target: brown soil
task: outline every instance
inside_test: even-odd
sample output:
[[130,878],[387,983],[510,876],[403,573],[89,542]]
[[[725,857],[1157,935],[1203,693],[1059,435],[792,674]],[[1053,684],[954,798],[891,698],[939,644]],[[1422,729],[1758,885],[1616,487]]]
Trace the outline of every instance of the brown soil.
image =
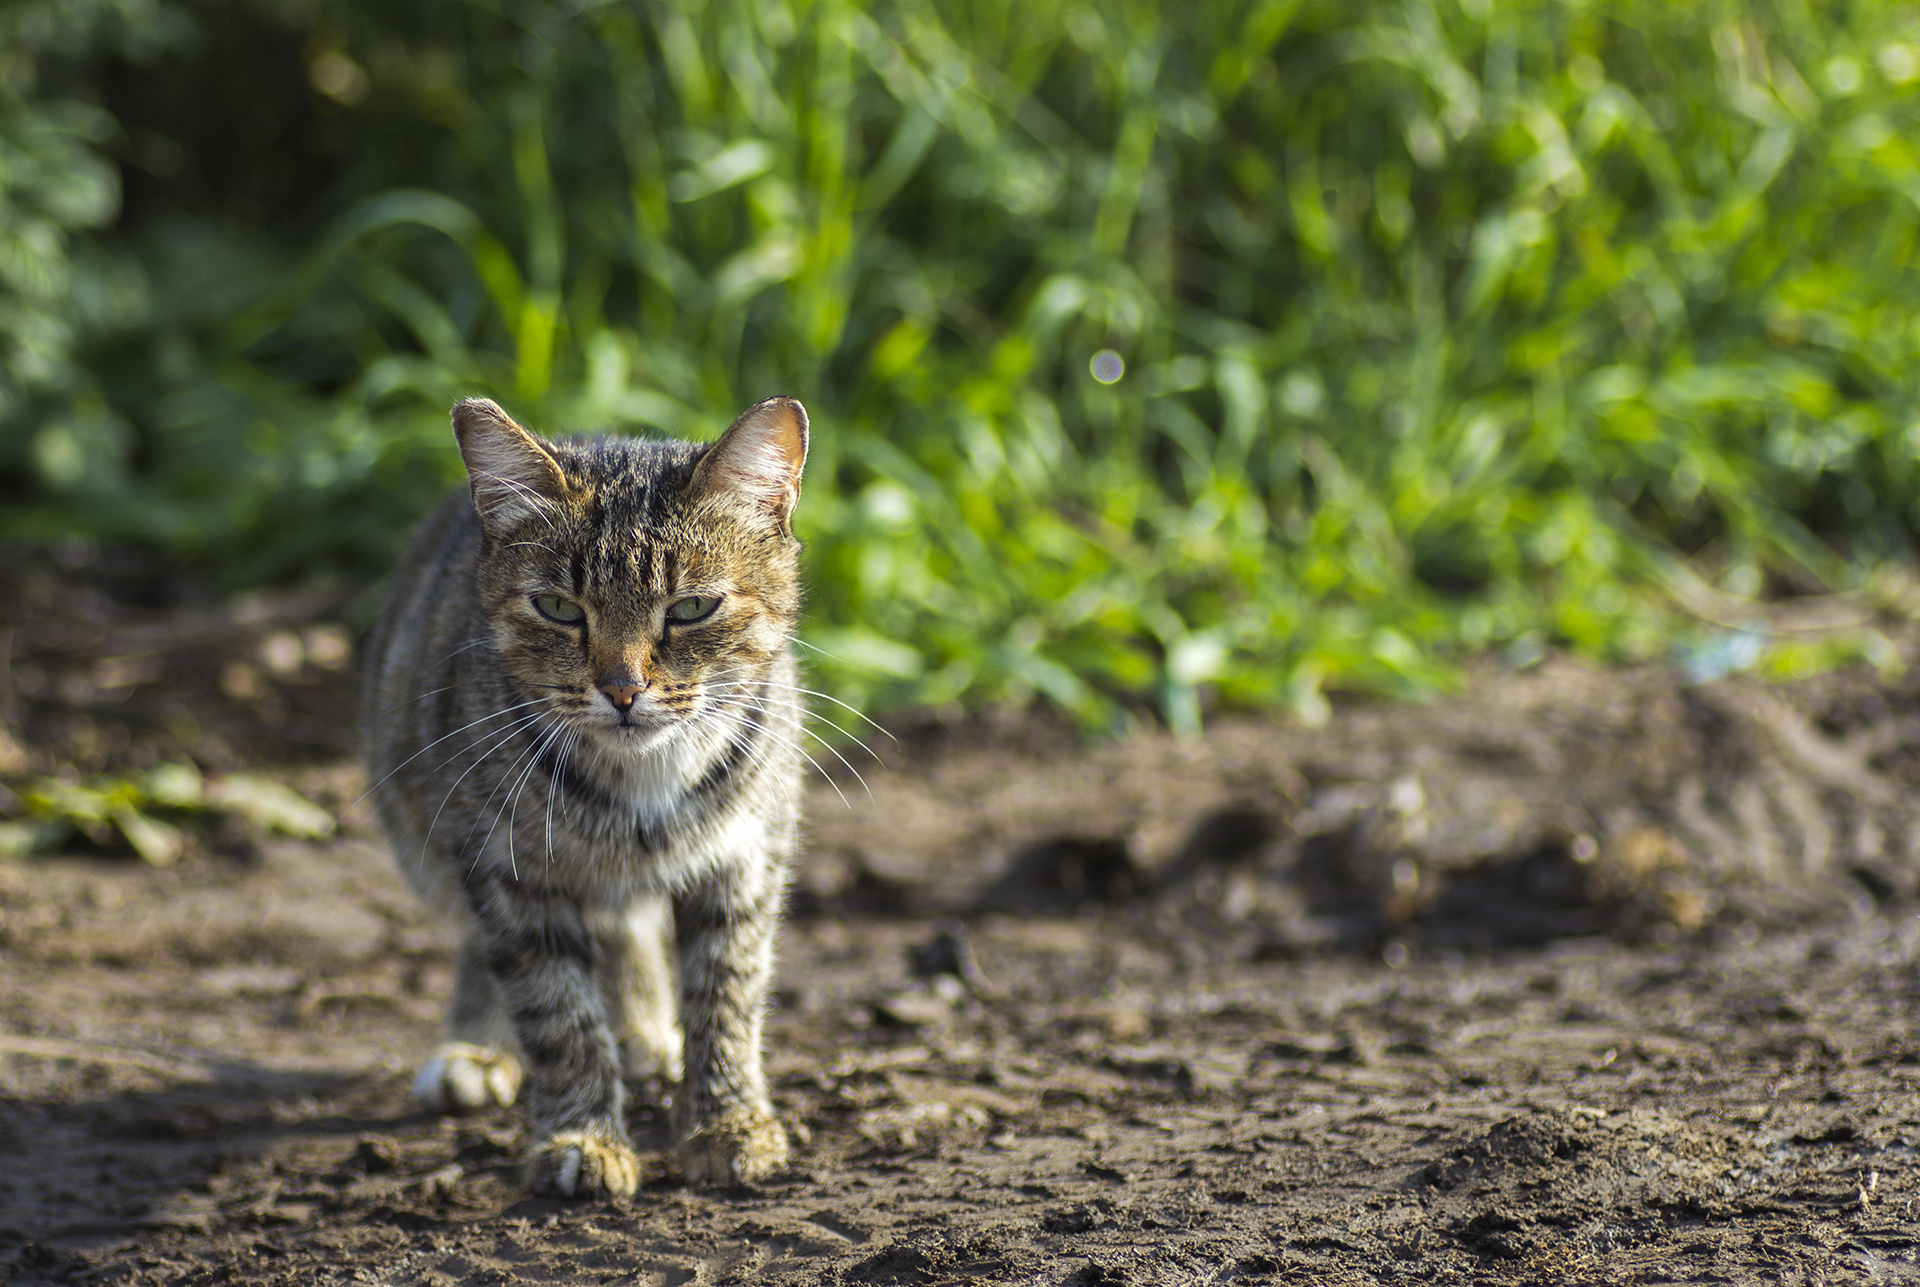
[[[1229,720],[1190,744],[1155,735],[1092,747],[1025,721],[873,739],[887,765],[816,790],[768,1042],[777,1102],[800,1138],[792,1171],[753,1189],[688,1189],[669,1174],[658,1089],[637,1094],[630,1121],[653,1169],[631,1202],[567,1203],[527,1198],[515,1176],[525,1136],[518,1113],[443,1120],[414,1109],[410,1070],[435,1041],[450,969],[447,948],[395,875],[362,806],[346,808],[340,836],[312,844],[211,831],[164,871],[105,850],[0,863],[0,1280],[12,1283],[494,1283],[1875,1282],[1920,1280],[1920,1035],[1915,1026],[1915,688],[1859,672],[1773,689],[1738,680],[1689,689],[1661,670],[1604,673],[1552,662],[1523,674],[1487,671],[1460,697],[1425,707],[1355,706],[1321,729]],[[313,630],[311,601],[191,615],[95,606],[104,625],[62,637],[16,593],[7,715],[16,769],[99,768],[190,753],[212,771],[269,755],[296,788],[338,809],[359,793],[339,717],[352,685]],[[286,633],[320,641],[287,665]]]

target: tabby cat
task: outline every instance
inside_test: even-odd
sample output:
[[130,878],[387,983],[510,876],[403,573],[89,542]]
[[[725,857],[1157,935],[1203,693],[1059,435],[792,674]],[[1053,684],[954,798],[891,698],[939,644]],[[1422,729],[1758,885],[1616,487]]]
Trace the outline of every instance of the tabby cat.
[[450,496],[415,537],[369,645],[364,727],[372,794],[401,866],[424,896],[455,919],[463,933],[446,1040],[420,1070],[415,1092],[443,1112],[512,1104],[524,1077],[534,1132],[527,1179],[536,1191],[568,1196],[632,1194],[640,1172],[623,1120],[623,1075],[673,1080],[677,1164],[689,1181],[730,1183],[763,1177],[785,1165],[788,1139],[771,1112],[762,1066],[762,1016],[777,920],[799,821],[801,706],[790,642],[799,609],[798,546],[790,527],[809,435],[801,404],[778,396],[752,406],[712,445],[618,439],[537,440],[489,400],[467,399],[452,410],[453,428],[470,477],[470,495]]

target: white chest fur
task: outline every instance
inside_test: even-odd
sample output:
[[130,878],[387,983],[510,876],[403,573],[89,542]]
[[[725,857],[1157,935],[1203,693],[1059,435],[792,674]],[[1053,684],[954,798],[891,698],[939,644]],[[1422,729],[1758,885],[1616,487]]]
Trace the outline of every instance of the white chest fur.
[[680,819],[687,805],[687,795],[730,753],[741,728],[737,714],[724,713],[695,722],[648,746],[635,748],[601,742],[583,750],[584,766],[623,815],[624,823],[644,825],[672,824]]

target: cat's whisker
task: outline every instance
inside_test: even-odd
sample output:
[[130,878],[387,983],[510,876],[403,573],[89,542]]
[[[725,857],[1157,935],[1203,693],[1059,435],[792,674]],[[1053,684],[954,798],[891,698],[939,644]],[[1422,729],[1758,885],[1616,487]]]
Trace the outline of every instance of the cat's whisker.
[[797,636],[791,640],[796,645],[804,647],[829,659],[847,664],[846,659]]
[[[382,715],[390,714],[407,706],[411,706],[432,696],[458,688],[459,684],[448,684],[416,695],[412,697],[381,709],[378,713]],[[480,645],[490,642],[490,638],[484,636],[467,642],[455,648],[426,669],[430,672],[436,672],[454,657]]]
[[[898,739],[894,735],[863,712],[841,700],[815,690],[795,687],[794,691],[817,697],[843,707],[865,721],[897,743]],[[844,665],[850,665],[846,659],[796,636],[792,639],[793,643]]]
[[507,795],[483,844],[489,841],[503,814],[507,822],[506,837],[510,869],[514,879],[518,881],[517,862],[517,803],[520,794],[539,764],[541,754],[545,747],[559,735],[557,727],[546,731],[529,750],[526,757],[526,766]]
[[553,837],[553,804],[555,792],[566,758],[571,752],[580,735],[578,729],[568,729],[566,740],[555,758],[554,764],[549,774],[549,788],[547,797],[545,821],[547,866],[551,868],[554,856]]
[[[898,745],[898,738],[864,712],[842,700],[820,691],[796,685],[782,683],[770,676],[756,681],[765,686],[821,699],[847,711],[893,741]],[[726,671],[718,672],[712,679],[720,679],[750,667],[736,667]]]
[[[756,729],[765,736],[776,740],[809,762],[827,783],[833,788],[845,807],[851,810],[851,803],[823,767],[796,742],[786,738],[747,715],[742,714],[737,716],[743,724]],[[863,788],[865,784],[862,778]]]
[[898,738],[887,729],[858,708],[842,700],[817,690],[793,685],[780,684],[776,681],[768,680],[768,686],[803,695],[815,697],[840,707],[871,726],[877,731],[898,745]]
[[[428,743],[398,764],[380,779],[371,785],[342,812],[349,811],[383,785],[402,769],[442,742],[482,723],[540,703],[543,699],[530,699],[476,719]],[[491,736],[490,732],[479,737]]]
[[[760,714],[793,728],[793,722],[782,713],[742,701],[729,699],[715,702],[716,708],[728,710],[738,724],[757,731],[807,760],[840,797],[845,805],[851,809],[850,803],[833,779],[799,742],[776,731],[768,725],[753,718],[753,714]],[[696,715],[690,722],[698,725],[715,719],[714,709]],[[859,779],[859,774],[848,765],[850,771]],[[795,729],[800,733],[806,733],[805,729]],[[864,788],[864,779],[860,779]]]
[[[836,722],[816,712],[806,711],[803,718],[817,721],[839,733],[850,742],[875,759],[876,763],[884,765],[885,761],[873,748]],[[821,741],[823,746],[830,744],[809,729],[808,733]],[[731,682],[717,687],[738,688],[739,684]],[[773,684],[767,684],[763,687],[778,688],[786,686]]]
[[[527,757],[527,765],[502,806],[502,812],[507,813],[508,828],[507,839],[510,866],[514,879],[518,880],[515,846],[517,818],[517,799],[531,775],[538,766],[541,754],[547,745],[558,738],[561,730],[559,725],[545,731],[535,742]],[[501,814],[497,813],[494,823],[482,843],[483,847],[490,840],[494,828],[498,826]]]
[[[810,690],[801,689],[769,679],[737,680],[723,678],[725,672],[707,678],[705,689],[706,694],[722,693],[731,695],[752,694],[758,699],[767,693],[809,693]],[[851,731],[819,712],[804,708],[804,704],[795,704],[795,708],[804,719],[824,724],[878,759],[877,754]]]
[[747,760],[747,767],[756,772],[766,767],[772,760],[774,755],[780,748],[770,741],[758,743],[754,749],[750,751]]
[[[834,747],[802,727],[792,718],[759,704],[732,697],[715,697],[716,704],[742,710],[749,710],[780,720],[799,734],[811,735],[854,776],[871,802],[873,797],[870,787],[856,768]],[[792,748],[807,759],[835,789],[845,804],[847,799],[821,765],[797,743]],[[772,735],[771,731],[762,726],[762,730]]]
[[456,647],[448,653],[429,669],[435,672],[448,661],[455,657],[476,647],[492,642],[492,635],[482,635]]
[[404,701],[381,709],[378,713],[382,715],[386,715],[435,695],[452,690],[460,686],[456,684],[450,684],[426,691]]
[[[546,712],[538,710],[517,720],[496,738],[450,785],[432,819],[422,842],[422,855],[428,851],[437,822],[460,783],[519,731],[542,717]],[[481,739],[477,737],[472,744],[444,760],[438,768],[442,770],[461,754],[478,744]],[[490,732],[481,737],[494,736]]]
[[[736,680],[729,677],[758,669],[751,666],[734,666],[705,677],[709,685],[723,682],[732,687],[751,686],[818,698],[846,710],[898,744],[898,739],[892,733],[854,706],[820,691],[780,681],[769,674],[755,674],[751,680]],[[809,717],[820,720],[860,746],[878,760],[879,756],[848,730],[817,713],[808,711]]]
[[[476,816],[468,827],[465,839],[470,841],[473,833],[478,825],[478,815],[484,813],[485,808],[490,805],[502,786],[513,777],[515,772],[526,758],[528,752],[524,749],[511,763],[475,812]],[[488,832],[479,845],[474,847],[474,865],[469,867],[470,876],[484,854],[486,845],[490,840],[494,829],[498,823],[500,814],[496,813],[494,822],[489,828]],[[537,746],[539,741],[537,737],[532,745]],[[510,851],[510,865],[512,862],[512,855]],[[517,868],[514,874],[517,881]],[[491,748],[487,754],[491,755]],[[504,812],[504,801],[502,807]],[[443,799],[443,808],[445,803]]]
[[509,724],[480,732],[467,742],[452,750],[432,768],[432,774],[437,776],[462,757],[471,753],[489,739],[493,739],[492,743],[479,753],[463,773],[470,772],[493,753],[495,749],[509,741],[516,732],[523,729],[539,718],[541,711],[532,711],[518,717]]

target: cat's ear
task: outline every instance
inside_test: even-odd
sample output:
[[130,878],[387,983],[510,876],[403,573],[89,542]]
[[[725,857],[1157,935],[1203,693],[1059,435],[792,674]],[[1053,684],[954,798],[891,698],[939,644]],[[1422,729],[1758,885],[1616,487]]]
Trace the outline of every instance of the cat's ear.
[[696,497],[707,495],[743,500],[764,509],[776,518],[783,532],[790,532],[790,520],[799,496],[801,476],[807,452],[809,436],[808,417],[800,401],[778,395],[764,400],[746,410],[710,448],[697,466],[689,490]]
[[484,527],[491,533],[503,532],[525,519],[549,514],[567,490],[563,474],[551,452],[489,399],[469,398],[456,405],[452,412],[453,428],[470,478],[473,502]]

